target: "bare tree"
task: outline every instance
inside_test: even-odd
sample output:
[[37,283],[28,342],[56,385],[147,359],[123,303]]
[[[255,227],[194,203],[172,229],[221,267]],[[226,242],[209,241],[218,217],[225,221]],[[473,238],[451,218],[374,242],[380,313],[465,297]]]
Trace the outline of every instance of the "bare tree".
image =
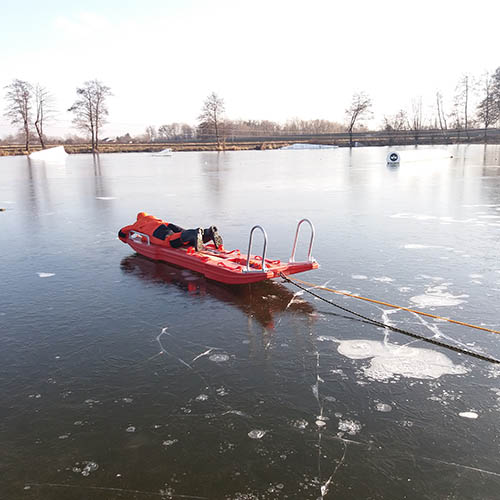
[[408,126],[408,118],[407,114],[405,110],[402,109],[395,114],[397,115],[386,117],[388,116],[384,116],[384,121],[383,126],[384,130],[391,131],[402,131],[407,130]]
[[456,121],[458,126],[460,127],[462,123],[462,116],[463,118],[463,125],[469,141],[469,106],[471,91],[474,83],[469,75],[464,74],[458,83],[456,89],[455,97],[456,113]]
[[444,110],[442,93],[438,92],[440,91],[436,92],[436,105],[439,124],[441,131],[446,131],[447,129],[446,114]]
[[14,79],[11,84],[5,87],[7,90],[6,98],[7,104],[7,109],[5,113],[5,116],[10,119],[12,125],[20,125],[25,137],[25,145],[26,151],[29,151],[30,139],[30,129],[32,106],[33,88],[31,84],[25,81],[17,79]]
[[422,98],[420,97],[412,100],[412,113],[409,122],[409,129],[413,131],[415,143],[417,146],[419,138],[419,132],[422,130],[423,126]]
[[492,78],[487,72],[484,76],[481,83],[482,98],[478,106],[477,111],[478,118],[484,126],[484,140],[487,141],[487,131],[488,127],[496,122],[500,115],[500,68],[498,68]]
[[45,149],[44,135],[43,130],[43,126],[46,120],[50,117],[50,113],[53,111],[52,107],[53,99],[51,94],[44,87],[39,84],[35,86],[34,92],[36,107],[36,117],[34,125],[38,135],[42,149]]
[[157,137],[157,132],[155,127],[150,125],[146,129],[146,138],[147,142],[155,142]]
[[369,96],[363,92],[353,95],[350,107],[346,109],[346,114],[348,117],[349,122],[348,129],[350,141],[351,148],[353,144],[352,135],[356,122],[371,115],[371,111],[370,111],[372,104],[371,100]]
[[112,95],[110,88],[104,85],[96,79],[90,81],[86,81],[83,87],[77,88],[77,92],[78,98],[67,111],[73,112],[75,116],[73,122],[77,128],[87,131],[91,135],[92,151],[98,152],[99,140],[99,131],[103,124],[108,113],[106,102],[107,97]]
[[200,122],[199,126],[203,130],[213,130],[216,138],[217,145],[217,149],[221,149],[221,128],[223,124],[223,115],[225,111],[224,100],[218,96],[215,92],[212,92],[204,102],[201,113],[198,118]]

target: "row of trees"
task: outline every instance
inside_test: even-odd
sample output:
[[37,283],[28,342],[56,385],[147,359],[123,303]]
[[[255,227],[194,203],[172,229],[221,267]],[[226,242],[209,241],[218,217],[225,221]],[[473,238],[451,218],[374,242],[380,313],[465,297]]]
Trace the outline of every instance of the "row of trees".
[[[6,88],[6,97],[7,106],[5,114],[12,125],[19,127],[24,137],[26,151],[30,150],[30,140],[33,136],[33,128],[41,145],[45,149],[46,139],[44,132],[44,124],[54,115],[53,97],[47,89],[39,84],[34,85],[24,80],[14,79]],[[106,99],[111,95],[110,88],[96,80],[86,82],[76,90],[77,98],[68,110],[74,114],[73,122],[77,128],[86,132],[90,137],[93,151],[98,151],[99,132],[108,114]]]
[[45,147],[43,127],[46,119],[50,116],[53,101],[51,96],[45,88],[38,84],[34,86],[28,82],[16,79],[6,87],[7,91],[6,95],[7,107],[5,114],[7,118],[9,118],[12,125],[17,126],[22,130],[25,137],[26,146],[26,150],[29,150],[29,145],[32,128],[34,126],[41,145]]
[[[228,136],[235,137],[258,135],[263,136],[274,136],[294,134],[324,134],[348,131],[352,146],[353,131],[364,129],[363,121],[372,117],[372,101],[370,96],[364,92],[353,94],[350,106],[345,110],[347,126],[324,120],[292,120],[283,125],[268,121],[233,121],[224,119],[225,108],[223,99],[214,93],[210,94],[205,102],[200,115],[198,128],[194,129],[185,124],[162,125],[157,132],[153,126],[149,127],[145,138],[151,142],[165,140],[184,139],[215,136],[217,146],[221,147],[221,140]],[[488,128],[498,123],[500,119],[500,66],[492,75],[488,74],[478,81],[469,75],[463,75],[456,87],[451,110],[446,110],[442,93],[437,90],[435,103],[430,119],[425,119],[422,98],[413,99],[410,112],[402,109],[393,116],[384,116],[383,128],[387,131],[400,131],[409,130],[414,132],[416,141],[418,141],[418,132],[425,129],[439,129],[445,132],[448,128],[463,129],[467,133],[471,126],[482,126],[487,134]],[[471,105],[475,100],[476,106]]]
[[410,130],[416,133],[426,128],[439,129],[445,133],[448,129],[463,130],[468,135],[469,128],[476,127],[482,127],[486,136],[488,128],[497,125],[500,119],[500,67],[492,74],[487,73],[480,79],[476,79],[469,75],[463,75],[456,87],[450,109],[446,111],[442,93],[437,90],[431,118],[426,120],[424,116],[424,110],[421,98],[414,99],[409,113],[402,109],[392,116],[385,116],[383,126],[384,130]]
[[[215,138],[218,148],[222,147],[224,140],[229,137],[233,138],[254,136],[269,137],[284,135],[315,134],[325,134],[348,131],[352,143],[352,132],[365,129],[364,121],[372,117],[372,101],[369,95],[363,92],[354,94],[350,104],[345,112],[347,125],[325,120],[291,120],[284,124],[268,121],[247,120],[233,121],[225,118],[225,101],[213,91],[204,101],[196,127],[183,123],[164,124],[159,127],[149,126],[141,137],[132,138],[129,133],[115,139],[120,142],[186,140],[198,138]],[[487,74],[478,81],[465,74],[458,83],[450,110],[446,110],[442,94],[438,90],[430,119],[425,117],[421,98],[414,99],[410,111],[402,109],[392,116],[384,116],[383,129],[389,131],[413,130],[417,136],[419,129],[462,129],[466,132],[473,126],[482,126],[486,130],[500,122],[500,67],[492,74]],[[24,137],[26,150],[30,148],[30,138],[36,137],[44,149],[45,145],[44,125],[54,114],[53,98],[49,91],[41,85],[15,79],[7,86],[5,115]],[[94,78],[76,89],[77,98],[67,110],[73,114],[73,124],[90,138],[93,152],[98,150],[100,133],[108,115],[107,99],[112,96],[111,89]]]

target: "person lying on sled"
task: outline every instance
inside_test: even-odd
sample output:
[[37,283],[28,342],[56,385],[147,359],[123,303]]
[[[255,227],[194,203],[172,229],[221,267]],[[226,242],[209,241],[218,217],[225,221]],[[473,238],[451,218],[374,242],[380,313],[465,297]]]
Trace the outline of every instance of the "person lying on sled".
[[192,229],[185,229],[172,223],[166,222],[144,212],[139,212],[135,223],[121,229],[119,233],[119,238],[126,238],[131,230],[146,234],[150,237],[151,243],[173,248],[188,247],[193,246],[199,253],[203,248],[203,244],[212,240],[217,250],[223,246],[223,241],[215,226],[211,226],[205,229],[200,228]]

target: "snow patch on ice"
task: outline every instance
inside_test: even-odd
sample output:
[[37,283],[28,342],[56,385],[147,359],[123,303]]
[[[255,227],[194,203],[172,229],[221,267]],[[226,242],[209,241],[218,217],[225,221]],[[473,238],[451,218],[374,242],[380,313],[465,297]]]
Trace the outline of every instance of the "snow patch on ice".
[[389,412],[392,410],[392,406],[388,404],[382,403],[377,403],[376,407],[375,407],[377,411],[382,412]]
[[209,356],[209,360],[214,362],[216,363],[220,363],[225,362],[229,360],[229,355],[225,354],[224,354],[219,353]]
[[374,281],[386,283],[393,282],[394,280],[394,279],[389,277],[383,276],[381,277],[374,277],[372,280]]
[[268,432],[265,430],[257,430],[257,429],[249,432],[248,435],[251,439],[260,439]]
[[347,434],[351,435],[355,435],[360,431],[362,427],[360,423],[358,421],[350,420],[340,420],[338,425],[338,429],[343,432],[347,432]]
[[400,377],[422,379],[436,379],[446,374],[460,375],[467,372],[466,368],[460,365],[455,365],[446,355],[429,349],[412,347],[380,342],[381,341],[359,339],[353,340],[341,341],[338,347],[338,352],[351,359],[366,359],[371,358],[370,364],[362,369],[365,376],[375,381],[387,381],[394,378],[399,379]]
[[406,244],[401,248],[410,249],[421,249],[438,248],[442,248],[442,247],[434,245],[414,244]]
[[478,414],[475,412],[469,411],[467,412],[463,412],[459,413],[459,416],[470,419],[476,419],[478,418]]
[[447,283],[436,286],[428,287],[424,294],[414,296],[410,298],[410,301],[422,308],[431,307],[438,307],[455,306],[465,302],[463,299],[470,296],[465,294],[454,296],[447,289]]

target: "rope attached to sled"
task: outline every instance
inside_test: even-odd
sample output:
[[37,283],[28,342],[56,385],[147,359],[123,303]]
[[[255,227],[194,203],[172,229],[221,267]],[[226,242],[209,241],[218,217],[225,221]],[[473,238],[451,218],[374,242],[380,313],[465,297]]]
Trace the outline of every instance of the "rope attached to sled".
[[435,345],[491,363],[500,364],[500,360],[489,356],[455,346],[450,345],[434,339],[430,338],[372,319],[333,302],[321,296],[300,284],[301,283],[312,286],[314,288],[320,289],[383,305],[434,318],[448,321],[460,325],[500,334],[500,331],[485,328],[449,319],[399,306],[376,300],[370,299],[320,286],[300,280],[290,278],[284,274],[280,273],[281,278],[309,294],[331,305],[360,318],[373,324],[411,337]]

